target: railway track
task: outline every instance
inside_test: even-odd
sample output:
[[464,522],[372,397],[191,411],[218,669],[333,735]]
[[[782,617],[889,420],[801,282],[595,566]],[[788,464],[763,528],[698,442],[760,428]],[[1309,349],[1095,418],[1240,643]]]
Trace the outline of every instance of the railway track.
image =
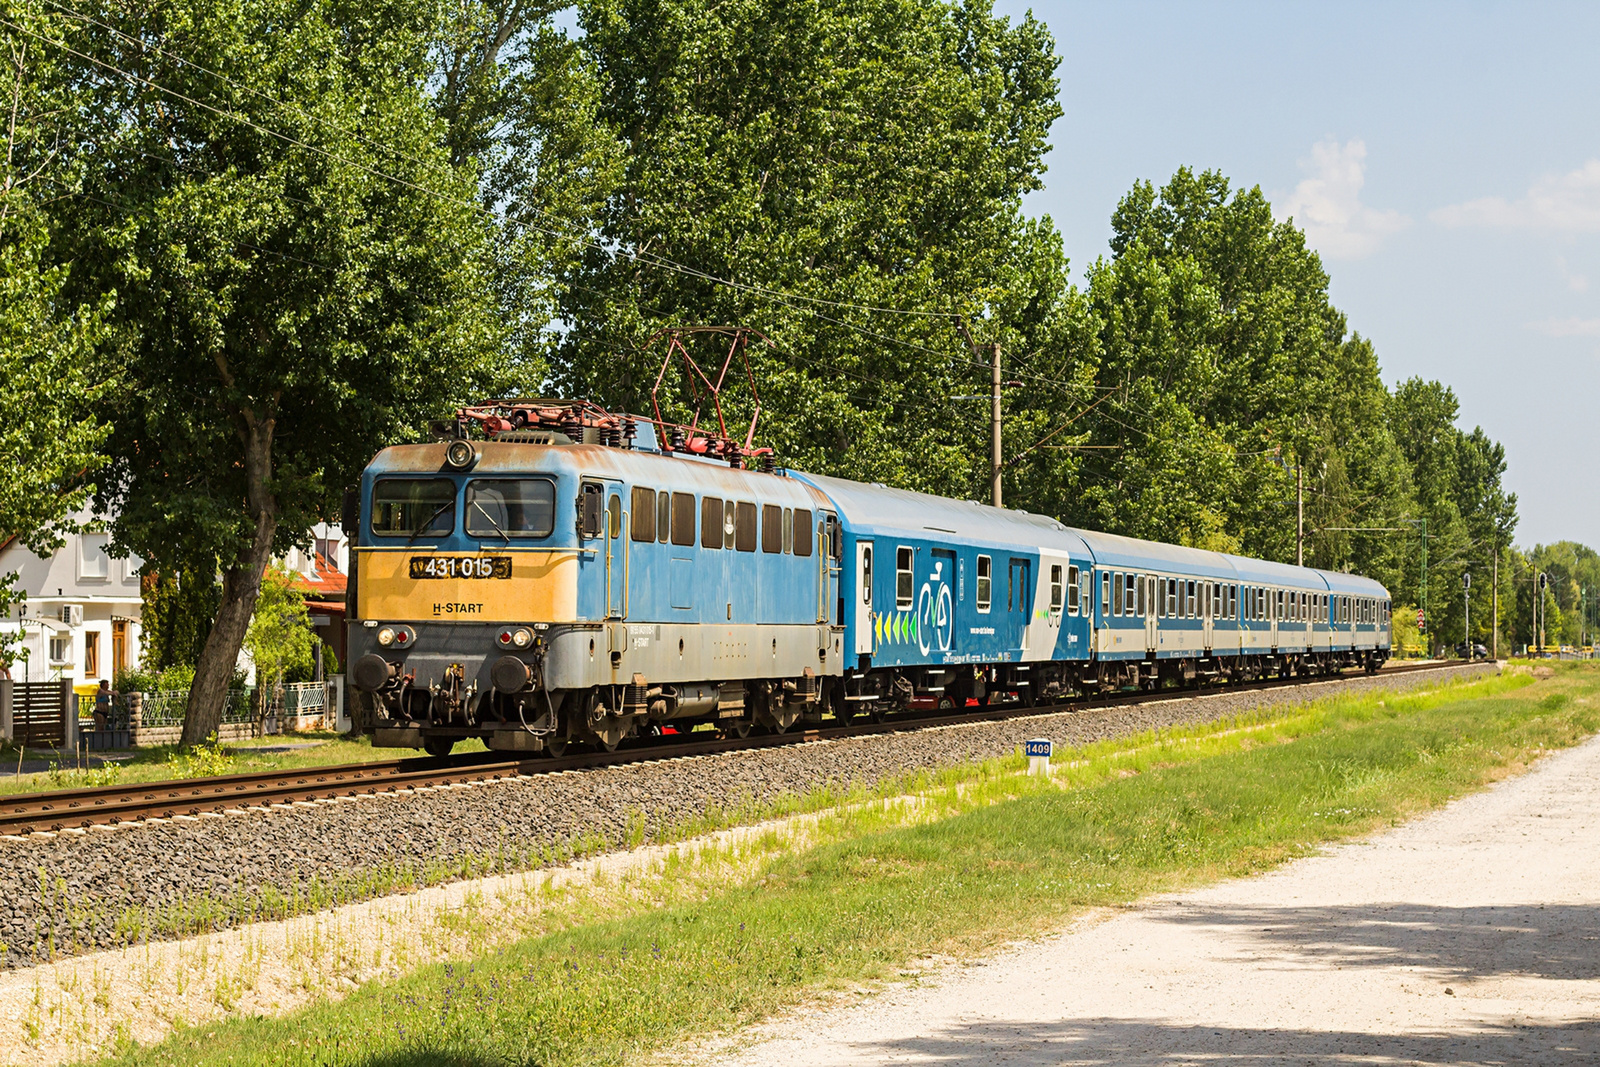
[[[1077,710],[1115,707],[1190,696],[1325,684],[1360,675],[1280,679],[1233,685],[1226,689],[1122,693],[1030,708],[1014,705],[935,716],[925,716],[740,738],[718,736],[702,741],[678,742],[662,739],[609,752],[583,752],[556,758],[524,757],[509,759],[498,753],[440,757],[415,757],[284,771],[271,771],[121,786],[115,785],[0,797],[0,836],[50,832],[287,804],[389,794],[637,762],[717,754],[834,739],[885,734],[958,724],[989,722]],[[1393,675],[1461,666],[1455,663],[1388,666],[1379,675]]]

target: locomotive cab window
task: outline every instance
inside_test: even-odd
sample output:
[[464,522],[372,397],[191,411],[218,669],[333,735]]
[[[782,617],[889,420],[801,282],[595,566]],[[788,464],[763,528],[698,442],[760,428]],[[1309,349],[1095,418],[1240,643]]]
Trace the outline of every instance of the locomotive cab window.
[[578,503],[578,522],[580,536],[586,539],[603,538],[605,531],[604,487],[597,483],[586,482],[581,485]]
[[987,613],[991,610],[992,598],[992,558],[984,554],[977,557],[976,578],[976,596],[977,610],[981,613]]
[[809,557],[812,553],[812,512],[808,509],[795,509],[794,513],[793,548],[793,555],[800,557]]
[[1063,568],[1059,565],[1052,564],[1050,571],[1050,613],[1054,616],[1059,616],[1062,611],[1064,597],[1063,574]]
[[674,545],[683,546],[693,546],[695,539],[695,499],[693,494],[689,493],[674,492],[671,497],[671,540]]
[[1079,580],[1079,567],[1069,565],[1067,583],[1067,613],[1076,616],[1079,612],[1080,599],[1078,586]]
[[399,537],[447,535],[455,529],[456,484],[451,479],[379,478],[374,485],[370,521],[371,533],[380,536]]
[[908,610],[913,607],[914,563],[915,553],[913,548],[902,546],[897,548],[896,559],[896,608],[902,610]]
[[637,486],[632,489],[631,501],[630,536],[634,542],[654,542],[656,538],[656,492],[652,489]]
[[555,490],[553,483],[545,479],[498,479],[476,479],[468,482],[465,493],[466,531],[471,536],[509,540],[513,538],[545,538],[554,530]]

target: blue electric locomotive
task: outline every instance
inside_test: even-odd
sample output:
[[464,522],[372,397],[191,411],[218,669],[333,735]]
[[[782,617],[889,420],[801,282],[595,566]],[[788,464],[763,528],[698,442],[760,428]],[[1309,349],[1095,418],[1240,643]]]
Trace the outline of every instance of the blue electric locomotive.
[[732,732],[787,729],[796,722],[1001,701],[1029,704],[1082,692],[1379,666],[1389,650],[1389,597],[1381,585],[1363,578],[1069,528],[1050,518],[833,478],[729,463],[658,438],[649,421],[625,419],[596,426],[573,419],[569,432],[517,427],[474,441],[459,432],[434,442],[386,449],[369,465],[345,525],[352,538],[349,676],[376,744],[445,750],[464,737],[481,737],[493,749],[559,752],[573,740],[611,749],[628,736],[713,724]]

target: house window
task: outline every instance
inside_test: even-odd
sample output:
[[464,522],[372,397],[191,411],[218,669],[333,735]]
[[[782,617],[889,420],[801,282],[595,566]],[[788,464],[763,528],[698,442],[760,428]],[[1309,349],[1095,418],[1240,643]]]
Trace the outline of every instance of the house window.
[[1068,588],[1067,592],[1068,600],[1067,610],[1070,615],[1078,615],[1080,601],[1078,585],[1079,581],[1079,568],[1075,566],[1068,566]]
[[109,558],[106,553],[109,535],[105,533],[83,533],[79,539],[80,554],[79,575],[82,579],[96,580],[109,578],[110,572]]
[[84,666],[84,679],[98,678],[100,674],[99,645],[99,631],[86,631],[84,635],[85,647]]
[[1059,565],[1052,565],[1050,572],[1050,611],[1052,615],[1059,616],[1062,609],[1064,596],[1063,581],[1063,568]]
[[71,647],[70,637],[64,636],[51,636],[49,640],[49,658],[52,664],[64,664],[69,662]]
[[913,572],[915,553],[913,548],[902,546],[897,548],[896,561],[896,607],[900,610],[910,610],[913,606],[914,576]]
[[977,610],[981,613],[987,613],[991,610],[992,596],[992,564],[991,557],[980,554],[977,558],[977,568],[976,591]]

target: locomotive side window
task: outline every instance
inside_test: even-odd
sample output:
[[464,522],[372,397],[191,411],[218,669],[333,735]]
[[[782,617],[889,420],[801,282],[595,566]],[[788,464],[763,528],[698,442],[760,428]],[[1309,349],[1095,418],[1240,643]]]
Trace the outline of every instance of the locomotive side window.
[[612,540],[620,538],[622,530],[622,507],[620,495],[613,492],[610,496],[608,504],[608,513],[609,533]]
[[792,525],[793,517],[791,509],[785,508],[782,513],[782,552],[786,554],[790,553],[792,548]]
[[578,506],[579,534],[586,539],[601,538],[605,532],[604,489],[599,483],[586,483],[581,484]]
[[1052,565],[1050,572],[1050,611],[1052,615],[1059,616],[1062,610],[1064,597],[1063,578],[1063,568],[1059,565]]
[[695,539],[695,499],[692,493],[673,492],[672,499],[671,540],[674,545],[685,546],[693,546]]
[[1070,565],[1068,569],[1067,609],[1068,613],[1075,616],[1079,613],[1080,600],[1078,587],[1079,581],[1079,567]]
[[793,555],[800,557],[809,557],[812,553],[812,512],[808,509],[795,509],[794,516]]
[[987,613],[991,610],[992,598],[992,561],[990,556],[980,554],[977,558],[976,596],[977,610],[981,613]]
[[631,500],[630,536],[634,542],[654,542],[656,538],[656,494],[653,489],[635,486],[632,491]]
[[781,554],[783,550],[783,509],[776,505],[763,505],[761,511],[761,548],[764,554]]
[[509,479],[476,479],[468,482],[465,495],[466,511],[466,533],[479,537],[495,537],[503,539],[548,537],[554,528],[555,492],[553,483],[544,479]]
[[657,504],[657,536],[660,543],[666,543],[669,539],[671,531],[671,508],[672,494],[666,491],[658,493]]
[[896,608],[902,610],[908,610],[913,607],[914,569],[914,548],[902,546],[897,548],[896,559]]
[[735,512],[735,501],[725,501],[723,517],[723,548],[732,549],[735,544],[736,521]]
[[736,531],[735,538],[737,550],[743,552],[755,552],[757,545],[757,506],[750,502],[738,502],[736,506]]
[[398,536],[443,535],[451,533],[455,526],[456,484],[448,479],[379,478],[374,485],[370,522],[372,534],[383,536]]
[[701,512],[701,546],[708,549],[720,549],[723,545],[723,501],[719,498],[707,496],[702,499]]

